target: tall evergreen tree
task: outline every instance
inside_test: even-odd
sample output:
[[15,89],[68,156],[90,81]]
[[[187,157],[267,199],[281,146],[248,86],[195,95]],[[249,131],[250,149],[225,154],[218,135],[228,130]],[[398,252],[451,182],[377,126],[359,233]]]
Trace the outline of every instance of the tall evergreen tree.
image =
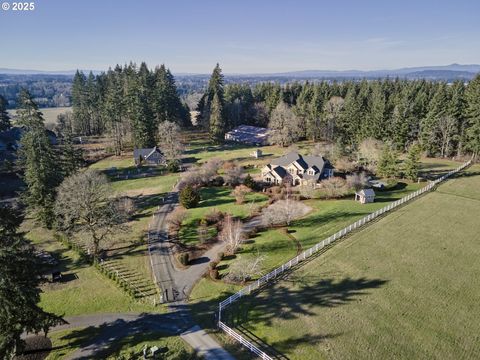
[[124,75],[121,67],[117,65],[114,71],[110,69],[107,73],[106,84],[107,84],[103,107],[104,114],[103,117],[106,121],[106,125],[113,137],[115,155],[120,155],[124,147],[124,141],[125,115],[126,113],[124,97]]
[[0,131],[4,131],[9,129],[11,126],[10,119],[9,115],[7,111],[7,102],[5,98],[1,96],[0,97]]
[[90,124],[88,120],[88,113],[86,105],[87,102],[86,77],[84,73],[77,70],[74,76],[72,84],[72,107],[74,119],[74,124],[75,132],[79,134],[85,135],[89,135],[91,132],[90,128]]
[[388,178],[396,178],[398,175],[398,168],[397,164],[398,160],[397,154],[390,145],[386,144],[383,149],[378,164],[377,170],[377,174],[383,177]]
[[18,121],[26,130],[21,139],[21,147],[19,152],[20,160],[24,174],[24,178],[27,188],[24,198],[27,204],[41,222],[47,227],[51,227],[54,220],[53,207],[55,188],[61,180],[61,173],[58,169],[58,161],[44,127],[44,121],[42,115],[37,106],[28,92],[23,91],[20,96],[19,100]]
[[443,117],[447,115],[449,101],[446,88],[446,84],[441,83],[435,91],[434,95],[429,105],[429,110],[426,116],[421,122],[420,137],[422,148],[430,155],[434,155],[440,151],[438,131],[439,124],[439,120]]
[[225,126],[223,106],[218,93],[215,93],[210,107],[210,137],[213,142],[218,143],[223,142],[225,133]]
[[480,153],[480,75],[477,75],[468,85],[466,92],[467,107],[467,111],[468,127],[466,131],[467,139],[467,146],[477,157]]
[[39,307],[40,295],[39,283],[41,278],[38,264],[32,248],[26,241],[18,230],[23,218],[19,213],[9,208],[0,207],[0,272],[1,276],[0,287],[0,359],[12,359],[17,350],[21,350],[24,343],[21,337],[23,332],[38,332],[43,330],[46,334],[51,327],[63,323],[61,317],[44,311]]
[[413,181],[417,181],[418,177],[420,161],[420,157],[421,149],[418,144],[413,144],[408,151],[407,157],[404,163],[404,176],[408,179]]

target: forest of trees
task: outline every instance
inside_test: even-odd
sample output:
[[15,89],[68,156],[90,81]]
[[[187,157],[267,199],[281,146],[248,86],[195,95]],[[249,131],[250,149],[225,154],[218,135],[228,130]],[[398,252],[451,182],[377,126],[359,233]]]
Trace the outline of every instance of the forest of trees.
[[231,84],[224,87],[220,69],[218,64],[212,75],[208,88],[198,106],[201,116],[201,125],[209,129],[212,139],[218,141],[223,139],[224,132],[241,124],[264,126],[277,130],[272,140],[279,145],[287,146],[301,139],[335,143],[345,150],[355,150],[364,139],[375,139],[388,143],[397,151],[406,151],[413,143],[419,143],[427,155],[444,157],[463,154],[467,152],[480,153],[480,75],[466,85],[461,81],[452,83],[391,79],[354,82],[344,82],[294,83],[281,86],[275,83],[263,83],[255,85]]
[[188,108],[180,100],[172,73],[163,65],[150,71],[144,62],[138,67],[132,63],[127,66],[121,67],[117,65],[114,69],[96,76],[91,73],[87,76],[81,72],[77,72],[73,79],[72,92],[73,118],[65,125],[70,127],[72,132],[77,135],[96,135],[111,134],[114,140],[114,149],[116,154],[120,154],[127,142],[138,148],[151,147],[158,143],[158,127],[161,122],[168,121],[176,123],[182,127],[189,125],[190,121]]
[[[445,157],[480,151],[480,77],[476,76],[468,85],[460,81],[453,83],[395,79],[331,82],[296,82],[282,85],[271,82],[252,84],[224,84],[221,67],[217,64],[195,110],[200,112],[198,124],[209,131],[211,140],[218,143],[223,141],[225,132],[241,124],[264,126],[277,130],[272,141],[284,147],[302,139],[335,143],[346,151],[353,150],[365,139],[374,139],[388,143],[397,151],[406,151],[413,143],[418,143],[427,155]],[[126,140],[136,147],[149,147],[161,141],[158,134],[158,125],[165,121],[173,122],[184,128],[191,125],[188,107],[180,99],[172,73],[163,65],[150,71],[143,62],[138,69],[135,64],[116,68],[98,76],[76,73],[72,88],[73,118],[71,122],[72,132],[78,135],[98,135],[109,133],[114,139],[116,153],[121,153]]]

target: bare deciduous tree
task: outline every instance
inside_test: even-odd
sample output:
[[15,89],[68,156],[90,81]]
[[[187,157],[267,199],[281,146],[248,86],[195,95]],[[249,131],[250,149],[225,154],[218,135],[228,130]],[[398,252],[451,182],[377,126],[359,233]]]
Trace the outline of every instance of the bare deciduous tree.
[[218,176],[218,172],[222,164],[222,161],[218,159],[211,159],[200,166],[195,167],[191,167],[189,170],[182,174],[181,182],[179,187],[181,188],[187,185],[190,185],[194,187],[202,186],[206,185]]
[[324,109],[325,117],[325,127],[322,131],[322,136],[325,140],[332,141],[334,140],[334,132],[336,124],[339,118],[345,102],[343,98],[338,96],[333,96],[325,105]]
[[169,121],[164,121],[159,124],[158,129],[159,138],[161,143],[161,149],[168,161],[175,161],[179,159],[184,149],[184,147],[180,140],[180,133],[181,135],[180,127],[176,123]]
[[296,219],[308,213],[308,211],[311,209],[300,201],[291,200],[288,196],[285,200],[279,200],[274,203],[263,210],[262,215],[262,221],[264,226],[279,225],[285,225],[289,226],[292,220]]
[[116,206],[119,211],[123,213],[130,218],[136,211],[136,208],[135,201],[131,198],[127,196],[123,196],[116,199]]
[[243,226],[240,220],[235,220],[231,215],[227,215],[223,221],[222,230],[219,235],[220,240],[226,243],[227,247],[227,251],[232,254],[236,252],[241,244],[244,240]]
[[349,190],[348,189],[346,181],[342,178],[338,177],[332,177],[321,182],[321,188],[324,192],[325,196],[328,198],[334,198],[341,197],[347,194]]
[[339,171],[341,171],[347,173],[354,171],[355,171],[357,165],[346,157],[339,157],[334,163],[335,169]]
[[126,220],[125,212],[117,205],[117,201],[113,194],[110,184],[105,176],[93,170],[89,170],[76,173],[65,179],[59,187],[55,209],[59,225],[61,229],[78,233],[84,232],[88,234],[91,245],[94,255],[98,254],[102,243],[109,237],[118,231],[126,230],[122,223]]
[[358,149],[358,153],[359,161],[363,164],[370,170],[375,173],[376,166],[381,156],[384,144],[380,141],[372,138],[369,138],[362,141],[359,145]]
[[262,255],[258,254],[252,258],[240,257],[230,265],[229,270],[227,277],[228,280],[236,282],[242,282],[247,281],[255,277],[258,277],[262,275],[262,270],[263,264],[265,257]]
[[441,157],[445,157],[449,155],[451,151],[451,143],[455,134],[457,130],[457,122],[454,117],[447,115],[443,115],[438,120],[438,132],[440,136],[441,144]]
[[225,184],[232,186],[234,186],[238,185],[242,183],[246,175],[245,174],[244,168],[236,162],[228,162],[224,163],[224,178]]
[[272,112],[269,123],[269,128],[274,130],[270,137],[270,141],[275,144],[285,147],[290,145],[294,142],[298,140],[303,136],[305,131],[302,126],[302,122],[300,118],[296,116],[290,107],[283,102],[280,102]]
[[169,235],[172,238],[177,238],[180,228],[187,215],[186,211],[182,206],[178,206],[171,212],[170,213],[167,218],[167,224]]
[[235,187],[234,191],[231,193],[235,196],[237,205],[238,204],[243,204],[245,200],[246,194],[247,194],[253,191],[248,187],[242,184]]
[[348,176],[347,175],[346,180],[348,188],[352,188],[356,190],[357,191],[368,186],[369,185],[368,178],[364,171],[360,173],[356,173]]
[[299,192],[302,197],[306,199],[310,199],[314,198],[317,192],[314,184],[310,184],[306,185],[303,185],[299,187]]

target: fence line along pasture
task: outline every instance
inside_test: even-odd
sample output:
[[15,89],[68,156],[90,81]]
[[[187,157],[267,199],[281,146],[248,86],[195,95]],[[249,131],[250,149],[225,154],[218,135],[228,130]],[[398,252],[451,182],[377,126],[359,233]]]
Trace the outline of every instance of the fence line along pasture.
[[431,190],[437,185],[453,175],[463,170],[471,164],[473,160],[469,160],[464,164],[433,181],[424,187],[396,201],[395,201],[351,224],[296,256],[296,257],[281,265],[251,284],[243,288],[223,301],[219,303],[218,314],[218,327],[228,335],[262,359],[269,360],[274,359],[227,325],[222,320],[222,311],[227,307],[242,297],[249,294],[267,284],[271,280],[276,278],[281,274],[314,255],[315,253],[349,233],[362,226],[383,214]]

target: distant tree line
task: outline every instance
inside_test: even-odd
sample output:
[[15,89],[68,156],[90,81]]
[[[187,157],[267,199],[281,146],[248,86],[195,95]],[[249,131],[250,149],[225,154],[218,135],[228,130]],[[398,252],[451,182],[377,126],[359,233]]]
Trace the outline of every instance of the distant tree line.
[[333,82],[279,84],[266,82],[250,86],[246,84],[231,84],[224,86],[220,66],[216,65],[206,91],[198,105],[202,125],[210,131],[212,140],[222,141],[225,132],[241,124],[264,126],[277,130],[272,140],[279,145],[287,146],[301,139],[338,143],[342,149],[355,150],[364,139],[375,139],[388,143],[397,151],[406,151],[413,143],[419,143],[426,154],[446,157],[470,152],[480,153],[480,75],[467,84],[459,81],[452,83],[394,79],[339,83]]
[[173,74],[163,65],[150,71],[144,62],[138,68],[134,63],[122,67],[118,65],[113,69],[96,76],[91,73],[87,76],[78,70],[74,77],[72,87],[72,94],[73,116],[70,124],[72,132],[78,135],[99,135],[110,134],[114,140],[115,153],[119,154],[124,148],[126,142],[130,142],[137,148],[152,147],[159,141],[158,128],[159,124],[166,121],[175,123],[182,127],[190,125],[190,120],[188,107],[182,103],[178,94]]
[[68,75],[34,74],[30,75],[18,74],[0,74],[0,94],[6,101],[9,109],[15,109],[18,105],[17,99],[22,89],[27,89],[34,99],[37,104],[41,107],[57,107],[70,106],[72,76]]

